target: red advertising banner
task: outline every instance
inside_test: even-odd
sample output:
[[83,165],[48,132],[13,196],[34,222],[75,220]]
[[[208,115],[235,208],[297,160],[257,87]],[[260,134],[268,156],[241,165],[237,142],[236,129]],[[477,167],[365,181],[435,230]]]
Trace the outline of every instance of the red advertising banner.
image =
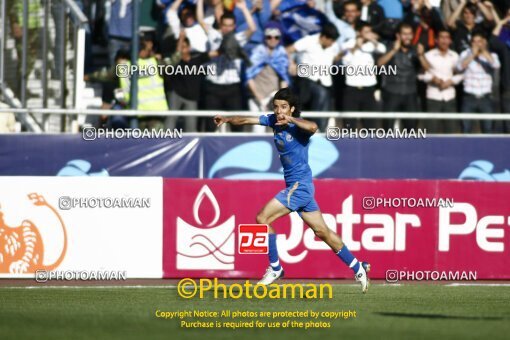
[[[315,180],[315,196],[328,227],[340,234],[344,242],[359,260],[371,262],[371,278],[385,278],[387,271],[476,271],[478,279],[510,279],[510,183],[458,181],[392,180]],[[253,224],[260,209],[285,186],[282,181],[164,179],[164,211],[163,260],[164,278],[194,277],[245,278],[261,278],[268,264],[267,255],[258,253],[239,253],[239,224]],[[279,256],[287,278],[352,278],[352,274],[324,242],[318,239],[297,214],[293,213],[276,221],[273,225],[278,234],[277,241]]]

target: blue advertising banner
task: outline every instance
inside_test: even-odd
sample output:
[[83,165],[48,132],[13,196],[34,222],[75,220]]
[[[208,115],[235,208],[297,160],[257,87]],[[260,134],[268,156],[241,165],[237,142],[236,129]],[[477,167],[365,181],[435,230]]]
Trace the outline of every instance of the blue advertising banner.
[[[160,176],[171,178],[279,179],[283,179],[283,171],[271,136],[185,136],[181,139],[99,139],[92,141],[84,141],[81,135],[43,135],[9,134],[0,136],[0,176]],[[496,181],[510,181],[510,137],[429,137],[421,139],[346,139],[331,141],[320,135],[313,137],[309,152],[309,162],[315,178],[414,179],[454,179]]]
[[[330,141],[321,136],[313,136],[309,151],[309,162],[315,178],[414,179],[467,179],[493,181],[510,181],[510,137],[429,137],[421,139],[346,139]],[[202,140],[205,158],[204,171],[207,178],[254,179],[282,179],[283,173],[272,138],[214,137],[204,137]]]
[[87,141],[83,139],[81,134],[51,135],[41,135],[12,134],[0,136],[0,175],[5,176],[140,176],[153,176],[195,178],[199,176],[199,139],[186,137],[181,139],[99,139]]

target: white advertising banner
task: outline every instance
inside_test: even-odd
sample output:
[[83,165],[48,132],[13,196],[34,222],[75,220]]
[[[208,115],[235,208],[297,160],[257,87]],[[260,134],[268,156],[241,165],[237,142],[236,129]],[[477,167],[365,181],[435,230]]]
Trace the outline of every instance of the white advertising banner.
[[162,278],[163,195],[162,178],[156,177],[137,178],[133,177],[0,177],[0,277],[7,278],[32,277],[38,271],[117,273],[128,278]]

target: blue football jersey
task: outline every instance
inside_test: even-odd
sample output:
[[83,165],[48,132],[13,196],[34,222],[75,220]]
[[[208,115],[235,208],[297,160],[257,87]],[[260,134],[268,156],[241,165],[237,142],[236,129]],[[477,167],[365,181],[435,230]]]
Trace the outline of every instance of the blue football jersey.
[[259,124],[273,128],[274,134],[274,140],[284,172],[284,176],[287,186],[291,185],[297,181],[303,184],[312,183],[312,174],[311,169],[308,163],[308,151],[311,134],[304,131],[294,124],[289,124],[286,126],[276,126],[277,119],[275,114],[259,116]]

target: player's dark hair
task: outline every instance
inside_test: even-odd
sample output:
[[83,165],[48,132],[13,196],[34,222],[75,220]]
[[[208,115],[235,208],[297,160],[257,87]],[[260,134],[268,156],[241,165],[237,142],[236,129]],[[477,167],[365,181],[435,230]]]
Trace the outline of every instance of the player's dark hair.
[[441,33],[448,33],[452,38],[452,34],[451,30],[445,27],[441,27],[443,28],[438,29],[436,33],[436,38],[438,38]]
[[412,29],[410,30],[414,32],[414,29],[412,25],[408,23],[404,22],[403,22],[399,24],[397,28],[397,33],[403,33],[401,32],[405,29]]
[[481,29],[474,29],[471,36],[471,43],[474,39],[474,38],[478,36],[479,37],[483,38],[487,40],[488,38],[487,34]]
[[357,10],[360,11],[361,11],[361,3],[355,0],[348,0],[343,3],[344,12],[347,5],[352,5],[356,6]]
[[234,21],[234,23],[236,23],[236,19],[234,13],[230,11],[225,11],[222,15],[220,19],[220,23],[227,19],[230,19]]
[[195,18],[196,20],[196,14],[195,16],[196,10],[196,5],[191,4],[187,4],[179,10],[178,14],[181,21],[185,18],[182,16],[185,11]]
[[294,111],[292,114],[293,117],[295,117],[299,118],[301,113],[299,109],[299,101],[296,95],[292,92],[290,88],[286,87],[288,88],[283,88],[276,92],[273,98],[273,105],[275,100],[282,100],[287,101],[290,107],[294,107]]
[[339,36],[340,36],[336,27],[331,23],[326,23],[322,28],[320,35],[321,36],[334,40],[337,40]]
[[476,5],[472,3],[468,3],[464,8],[464,10],[468,10],[472,15],[476,17],[476,16],[478,9]]
[[369,23],[365,21],[359,20],[355,25],[355,31],[360,32],[363,28],[368,27],[372,28],[372,25]]

